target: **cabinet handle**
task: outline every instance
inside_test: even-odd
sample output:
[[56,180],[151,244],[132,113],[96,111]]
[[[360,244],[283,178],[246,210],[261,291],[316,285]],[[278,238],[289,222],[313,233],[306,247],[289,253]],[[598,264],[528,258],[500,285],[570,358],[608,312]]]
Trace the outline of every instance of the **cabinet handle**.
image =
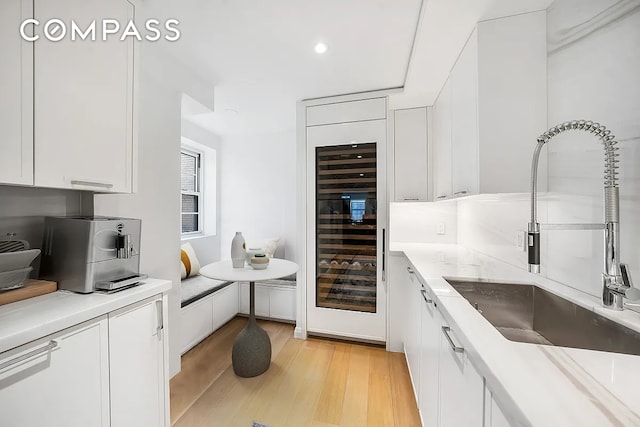
[[433,299],[428,298],[426,294],[426,290],[422,289],[420,292],[424,300],[427,304],[431,304],[433,303]]
[[163,322],[163,301],[164,300],[160,299],[156,301],[157,323],[157,334],[159,340],[161,337],[162,331],[164,327]]
[[102,188],[107,188],[109,189],[114,187],[114,184],[108,183],[96,182],[81,180],[73,180],[73,179],[69,182],[73,185],[77,185]]
[[384,227],[382,230],[382,282],[386,281],[386,230]]
[[404,201],[417,201],[420,199],[416,197],[414,198],[403,198]]
[[444,199],[448,196],[446,195],[440,195],[442,196],[437,196],[436,199]]
[[53,340],[48,343],[49,344],[41,348],[32,351],[0,364],[0,370],[2,370],[18,363],[29,359],[39,355],[45,353],[58,347],[58,342]]
[[415,274],[415,272],[412,268],[408,266],[409,267],[406,267],[408,273],[411,274]]
[[442,331],[453,350],[454,352],[458,353],[462,353],[464,352],[464,348],[455,345],[450,335],[449,336],[450,327],[448,326],[442,326]]
[[454,195],[464,195],[468,193],[468,191],[467,190],[463,190],[461,191],[455,192]]

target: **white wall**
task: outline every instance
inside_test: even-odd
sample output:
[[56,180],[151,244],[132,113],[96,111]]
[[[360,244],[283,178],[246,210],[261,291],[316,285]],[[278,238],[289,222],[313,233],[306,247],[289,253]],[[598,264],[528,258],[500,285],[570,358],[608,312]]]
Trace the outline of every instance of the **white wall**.
[[223,157],[220,163],[221,219],[221,259],[230,259],[231,241],[236,231],[242,232],[245,240],[275,237],[281,237],[285,258],[295,260],[297,242],[296,221],[296,138],[295,130],[243,137],[229,137],[222,140]]
[[169,294],[169,332],[170,374],[175,375],[180,369],[180,349],[177,337],[180,305],[179,289],[180,201],[179,157],[181,137],[181,94],[196,88],[200,100],[210,95],[209,105],[213,105],[213,89],[188,68],[171,58],[160,44],[148,43],[139,43],[140,57],[136,64],[138,76],[138,117],[139,135],[138,192],[132,195],[95,195],[94,208],[96,214],[133,217],[142,219],[141,271],[150,276],[173,281],[173,287]]
[[220,192],[219,188],[220,174],[221,145],[219,137],[183,118],[182,123],[182,145],[196,149],[204,153],[203,175],[204,219],[204,235],[182,239],[183,243],[188,241],[194,248],[201,266],[220,260]]
[[[640,52],[637,47],[640,36],[640,1],[558,0],[548,9],[548,124],[554,125],[567,120],[582,119],[597,121],[611,129],[619,142],[620,151],[621,237],[621,260],[628,263],[636,283],[640,278],[640,245],[636,242],[640,231],[640,112]],[[547,205],[540,205],[542,223],[546,212],[550,223],[603,222],[603,147],[597,139],[583,132],[573,131],[554,138],[547,147],[549,155],[549,192]],[[529,215],[529,195],[523,194],[465,200],[458,203],[458,238],[460,243],[526,269],[526,254],[516,246],[515,241],[518,231],[526,229]],[[542,233],[542,271],[547,277],[599,297],[601,293],[601,277],[603,266],[603,231],[551,231]],[[530,159],[522,159],[522,167],[529,167]]]

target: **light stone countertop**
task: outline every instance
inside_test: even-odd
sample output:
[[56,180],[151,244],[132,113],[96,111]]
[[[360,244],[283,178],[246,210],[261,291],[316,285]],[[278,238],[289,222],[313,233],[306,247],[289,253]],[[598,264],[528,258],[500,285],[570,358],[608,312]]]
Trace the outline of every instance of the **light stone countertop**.
[[79,294],[61,290],[48,294],[5,305],[0,306],[0,353],[30,342],[53,333],[95,318],[150,297],[167,292],[171,287],[171,281],[155,279],[145,279],[141,285],[112,294],[97,293],[85,294]]
[[640,332],[640,314],[629,310],[618,312],[603,308],[599,299],[491,257],[483,255],[457,245],[402,243],[391,243],[390,251],[405,254],[423,283],[431,288],[439,308],[445,319],[452,327],[456,326],[456,337],[461,339],[473,365],[486,380],[488,387],[507,418],[515,425],[550,426],[640,426],[640,356],[513,342],[505,338],[444,280],[444,278],[473,279],[534,284],[635,330]]

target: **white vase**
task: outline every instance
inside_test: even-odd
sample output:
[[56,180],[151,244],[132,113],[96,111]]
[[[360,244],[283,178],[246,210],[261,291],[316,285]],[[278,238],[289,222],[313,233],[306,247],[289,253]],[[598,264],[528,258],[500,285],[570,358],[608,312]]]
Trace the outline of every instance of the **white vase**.
[[246,254],[246,250],[244,237],[242,236],[241,232],[236,232],[236,233],[232,241],[231,250],[231,256],[233,268],[243,268],[245,264]]

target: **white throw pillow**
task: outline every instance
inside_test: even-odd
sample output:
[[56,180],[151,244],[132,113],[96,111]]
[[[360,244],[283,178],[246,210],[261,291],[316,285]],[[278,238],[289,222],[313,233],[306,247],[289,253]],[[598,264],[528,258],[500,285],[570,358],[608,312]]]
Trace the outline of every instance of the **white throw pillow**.
[[266,255],[270,258],[273,258],[278,246],[279,240],[280,242],[280,237],[274,237],[272,238],[248,240],[247,239],[246,246],[247,249],[259,249]]
[[194,276],[199,274],[200,264],[197,258],[195,251],[190,243],[186,243],[181,246],[181,279],[184,279],[188,277]]

